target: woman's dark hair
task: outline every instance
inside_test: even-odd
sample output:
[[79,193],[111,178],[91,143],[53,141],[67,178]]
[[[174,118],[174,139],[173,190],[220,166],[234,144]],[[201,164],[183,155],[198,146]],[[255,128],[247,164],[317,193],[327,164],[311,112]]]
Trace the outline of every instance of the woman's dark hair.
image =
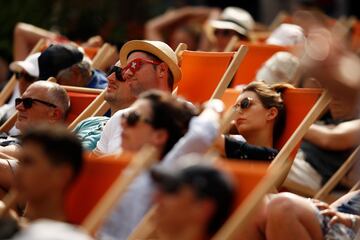
[[273,135],[273,142],[277,142],[281,136],[283,132],[285,126],[286,118],[286,111],[282,96],[282,94],[286,89],[291,88],[295,88],[291,84],[285,83],[278,83],[269,85],[261,81],[254,81],[246,86],[243,90],[243,92],[247,91],[251,91],[255,93],[258,97],[265,109],[269,109],[273,107],[277,108],[278,114],[275,120]]
[[23,145],[29,143],[29,142],[38,144],[42,149],[47,156],[50,162],[54,165],[69,165],[73,170],[73,179],[77,177],[82,169],[83,163],[83,150],[82,145],[79,139],[72,133],[67,130],[64,126],[58,125],[47,125],[41,124],[28,129],[21,138],[21,144]]
[[167,154],[180,138],[187,132],[189,123],[192,117],[196,115],[197,111],[195,107],[190,103],[178,98],[174,97],[169,93],[158,90],[151,90],[141,94],[139,97],[141,99],[146,99],[150,101],[152,113],[151,118],[151,124],[153,128],[158,129],[165,129],[168,134],[168,138],[163,151],[162,156],[163,157]]

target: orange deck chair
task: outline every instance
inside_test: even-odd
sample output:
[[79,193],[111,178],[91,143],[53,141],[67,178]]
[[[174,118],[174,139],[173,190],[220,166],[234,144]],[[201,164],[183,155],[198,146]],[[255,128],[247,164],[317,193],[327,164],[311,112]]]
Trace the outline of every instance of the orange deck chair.
[[[311,125],[330,101],[330,97],[328,93],[319,89],[299,89],[287,89],[284,94],[284,99],[287,112],[286,113],[286,123],[284,131],[280,139],[276,144],[276,148],[281,149],[278,155],[273,161],[272,168],[284,165],[280,172],[276,173],[281,175],[276,177],[281,180],[276,180],[276,188],[283,180],[287,174],[292,162],[287,159],[292,159],[295,155],[301,139],[310,125]],[[238,198],[237,201],[238,205],[254,190],[257,185],[263,178],[266,174],[270,166],[269,162],[236,160],[232,161],[222,159],[217,162],[217,166],[231,173],[238,184],[237,185]],[[130,239],[142,238],[144,235],[143,229],[149,229],[148,224],[145,220],[134,233]],[[237,97],[236,90],[232,90],[230,96],[234,98],[233,105]],[[151,218],[150,216],[145,219]]]
[[105,193],[122,171],[128,164],[132,156],[129,154],[123,154],[125,155],[117,156],[91,157],[87,156],[85,162],[84,168],[81,174],[69,191],[66,198],[65,209],[66,215],[69,222],[80,225],[86,217]]
[[194,103],[202,103],[214,97],[221,97],[221,96],[227,85],[218,96],[214,96],[213,94],[217,88],[222,78],[231,79],[246,53],[246,49],[245,46],[243,51],[233,52],[217,52],[183,51],[181,65],[182,77],[178,85],[177,94]]
[[[325,108],[331,99],[326,91],[321,98],[319,89],[289,89],[285,91],[284,99],[286,106],[286,123],[284,133],[280,140],[275,146],[282,149],[269,167],[269,163],[254,161],[222,161],[218,163],[219,167],[232,174],[237,184],[237,192],[238,194],[236,212],[231,216],[229,220],[213,239],[233,239],[235,234],[240,228],[244,229],[247,221],[258,205],[263,197],[271,190],[280,186],[291,166],[291,161],[287,160],[294,157],[299,146],[299,142],[312,122],[316,119]],[[320,96],[320,100],[316,101]],[[281,162],[281,158],[285,160]]]
[[[291,137],[297,134],[300,135],[294,146],[289,146],[289,150],[285,148],[286,152],[279,152],[278,156],[273,160],[275,161],[283,154],[290,156],[290,159],[293,159],[299,147],[301,138],[302,138],[308,128],[303,122],[306,116],[310,114],[310,113],[314,115],[311,119],[316,119],[327,105],[329,100],[328,96],[322,99],[323,103],[319,105],[314,110],[314,106],[322,94],[322,90],[318,89],[306,89],[297,88],[293,89],[287,89],[284,94],[284,100],[286,108],[286,120],[284,132],[278,142],[275,143],[275,147],[282,150]],[[239,187],[241,188],[252,189],[259,182],[261,178],[255,178],[249,181],[245,180],[249,177],[243,175],[249,173],[257,173],[256,177],[265,175],[266,170],[269,166],[268,162],[235,160],[231,161],[221,161],[220,167],[221,165],[226,169],[230,169],[235,171],[235,173],[241,173],[241,177],[236,174],[236,178],[241,178]],[[232,89],[230,97],[236,100],[238,95],[236,93],[241,91]],[[250,191],[240,191],[240,200]],[[311,126],[310,120],[306,125]],[[258,174],[262,172],[262,174]]]
[[234,78],[231,84],[231,87],[234,87],[238,85],[247,84],[254,80],[256,73],[263,63],[271,57],[275,53],[279,51],[289,51],[292,49],[285,47],[260,43],[255,43],[253,44],[246,44],[248,47],[248,52],[238,70],[236,73]]

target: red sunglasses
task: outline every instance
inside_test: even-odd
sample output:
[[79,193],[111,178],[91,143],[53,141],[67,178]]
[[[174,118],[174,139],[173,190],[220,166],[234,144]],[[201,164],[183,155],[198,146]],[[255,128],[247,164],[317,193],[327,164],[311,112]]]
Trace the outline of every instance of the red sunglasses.
[[136,58],[127,64],[122,70],[123,75],[128,69],[133,73],[133,74],[140,69],[143,64],[147,63],[155,65],[158,65],[162,63],[158,61],[148,60],[149,59]]

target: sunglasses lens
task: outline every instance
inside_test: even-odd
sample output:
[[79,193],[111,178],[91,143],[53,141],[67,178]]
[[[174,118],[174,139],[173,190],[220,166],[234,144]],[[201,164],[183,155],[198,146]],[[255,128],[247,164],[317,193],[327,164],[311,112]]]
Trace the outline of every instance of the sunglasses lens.
[[250,99],[248,98],[246,98],[242,100],[240,104],[241,109],[246,109],[250,107]]
[[17,98],[15,101],[16,106],[22,103],[25,109],[29,109],[31,108],[33,103],[32,99],[28,98],[20,99],[22,98]]
[[20,98],[16,98],[15,101],[15,106],[19,105],[20,103],[21,105],[22,99]]
[[122,76],[122,69],[120,67],[116,66],[112,66],[112,67],[108,75],[109,76],[113,73],[115,73],[116,80],[121,81],[123,81],[121,82],[125,81]]
[[21,78],[21,74],[22,73],[18,72],[13,73],[15,74],[16,79],[20,79]]

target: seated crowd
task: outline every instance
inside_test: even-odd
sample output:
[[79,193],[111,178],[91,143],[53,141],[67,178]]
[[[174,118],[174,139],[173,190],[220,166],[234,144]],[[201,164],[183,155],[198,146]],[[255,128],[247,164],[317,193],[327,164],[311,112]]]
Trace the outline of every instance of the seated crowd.
[[[255,33],[255,23],[250,14],[243,9],[228,7],[222,13],[210,8],[193,8],[189,7],[167,13],[149,22],[146,26],[147,40],[130,40],[120,48],[118,60],[109,71],[108,76],[93,67],[91,61],[80,48],[72,43],[50,45],[40,53],[30,54],[26,59],[13,62],[10,67],[17,79],[17,86],[8,102],[0,107],[1,122],[5,122],[16,111],[16,121],[9,133],[2,133],[0,140],[0,194],[3,200],[0,205],[0,239],[129,239],[150,210],[155,208],[154,219],[155,230],[144,239],[211,239],[222,227],[237,206],[237,200],[243,183],[236,181],[233,175],[214,164],[214,158],[221,156],[221,161],[253,161],[271,163],[281,151],[276,144],[284,132],[286,120],[285,92],[296,87],[306,87],[316,76],[319,85],[326,86],[334,96],[325,113],[307,129],[286,180],[305,185],[314,190],[319,190],[336,172],[360,143],[360,131],[358,102],[349,103],[349,96],[337,93],[336,88],[322,79],[329,69],[309,67],[293,54],[279,51],[265,62],[252,82],[240,87],[240,92],[231,109],[234,116],[229,131],[220,133],[226,108],[221,100],[213,99],[200,106],[172,93],[182,78],[180,59],[172,47],[179,42],[178,36],[189,41],[194,48],[203,48],[199,43],[191,42],[191,21],[171,31],[170,44],[165,43],[162,31],[176,22],[201,16],[201,23],[205,21],[212,28],[213,42],[204,44],[208,49],[223,50],[234,35],[243,43],[251,41]],[[246,223],[246,229],[236,232],[236,239],[300,239],[354,239],[360,227],[360,191],[349,192],[331,204],[286,192],[266,195]],[[65,207],[68,194],[78,182],[88,161],[110,157],[117,161],[125,154],[130,153],[134,160],[148,144],[156,150],[156,163],[136,176],[127,186],[122,197],[113,202],[111,210],[95,230],[88,232],[70,222]],[[66,127],[68,113],[72,111],[72,103],[65,86],[103,89],[104,100],[111,110],[106,116],[97,116],[84,119],[71,131]],[[305,48],[306,30],[297,25],[284,24],[270,34],[267,43]],[[16,31],[16,44],[19,57],[30,53],[21,46],[23,34],[30,34],[31,25],[19,24]],[[360,66],[357,56],[345,49],[327,57],[335,59],[313,59],[314,65],[348,56],[356,68]],[[33,33],[53,40],[57,37],[51,33],[34,28]],[[333,84],[348,87],[349,83],[339,76]],[[310,50],[306,48],[308,57],[312,57]],[[351,86],[358,90],[359,83]],[[125,178],[130,171],[120,176]],[[214,20],[214,11],[218,16]]]

